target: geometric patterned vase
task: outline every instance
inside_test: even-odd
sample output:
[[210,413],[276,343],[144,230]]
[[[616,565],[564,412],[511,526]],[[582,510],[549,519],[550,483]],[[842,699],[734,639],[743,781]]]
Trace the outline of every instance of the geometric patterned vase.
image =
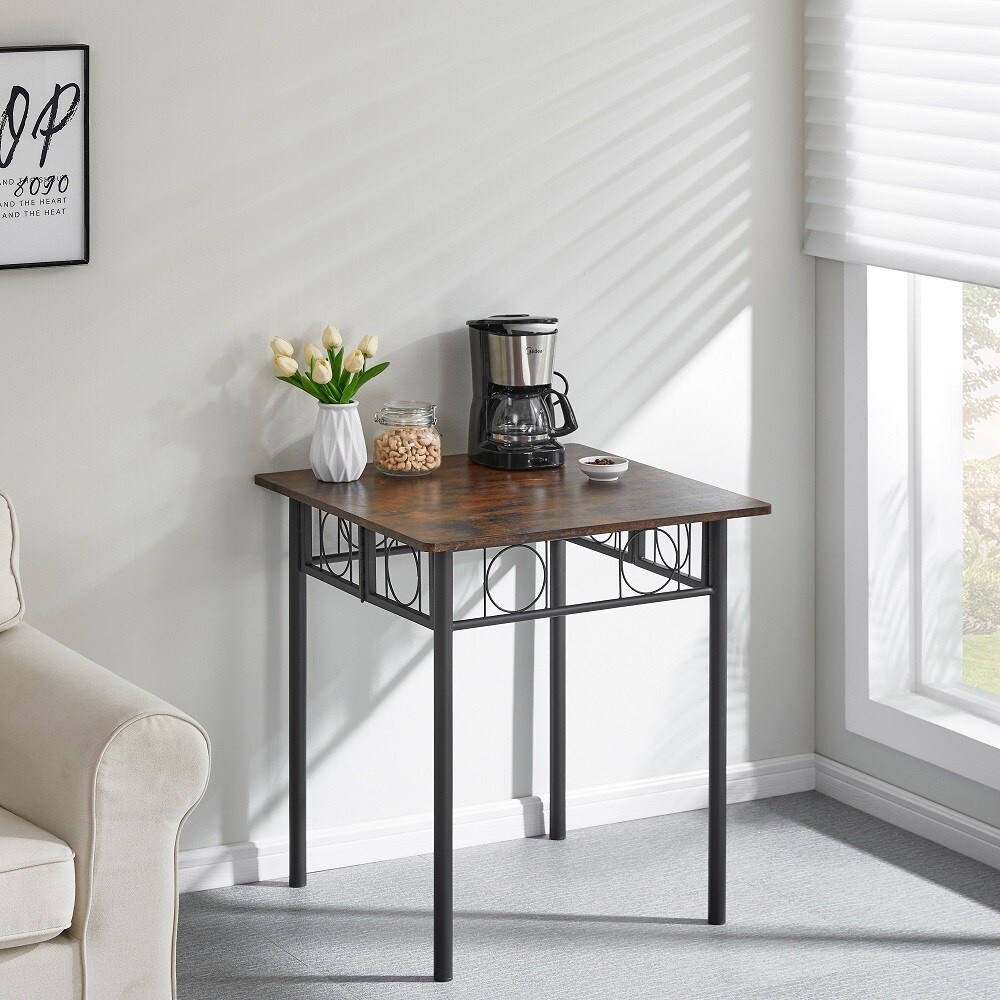
[[367,452],[357,401],[353,401],[346,404],[331,404],[319,403],[317,417],[310,449],[310,464],[317,479],[327,482],[347,482],[358,480],[366,466]]

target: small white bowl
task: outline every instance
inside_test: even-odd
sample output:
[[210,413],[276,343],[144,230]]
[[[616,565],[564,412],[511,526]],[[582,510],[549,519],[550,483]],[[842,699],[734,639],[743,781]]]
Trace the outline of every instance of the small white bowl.
[[627,472],[629,465],[628,461],[615,458],[615,465],[593,465],[594,459],[609,458],[614,458],[614,456],[596,455],[591,455],[579,459],[579,465],[582,472],[594,482],[613,482],[618,480],[620,476]]

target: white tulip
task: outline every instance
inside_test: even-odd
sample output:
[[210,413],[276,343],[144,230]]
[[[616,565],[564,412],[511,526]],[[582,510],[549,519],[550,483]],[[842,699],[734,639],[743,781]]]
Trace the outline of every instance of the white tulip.
[[313,382],[323,385],[331,382],[333,376],[332,372],[332,368],[328,360],[323,359],[316,361],[312,368],[312,372],[311,377]]
[[326,352],[312,343],[307,343],[303,350],[307,366],[314,358],[318,360],[327,360]]
[[275,355],[273,362],[275,367],[281,376],[288,377],[297,373],[298,369],[298,365],[292,357],[281,355]]
[[295,352],[293,346],[285,339],[278,337],[274,337],[270,342],[270,346],[275,356],[292,358]]
[[343,364],[344,370],[353,374],[361,371],[364,365],[365,360],[365,356],[359,348],[347,357]]
[[378,346],[378,336],[374,334],[367,334],[362,339],[357,349],[360,352],[367,358],[373,357],[376,353]]
[[331,325],[328,325],[323,332],[322,339],[323,346],[329,350],[337,350],[342,346],[343,342],[342,337],[339,330]]

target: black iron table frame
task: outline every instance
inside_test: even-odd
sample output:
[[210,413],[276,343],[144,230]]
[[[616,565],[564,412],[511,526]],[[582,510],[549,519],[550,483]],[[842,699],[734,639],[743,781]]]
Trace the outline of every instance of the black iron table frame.
[[[543,581],[537,597],[528,607],[505,611],[492,597],[489,575],[499,552],[532,545],[503,545],[489,562],[483,548],[483,615],[454,619],[453,552],[428,552],[429,587],[424,591],[419,551],[392,538],[319,511],[320,552],[314,552],[312,506],[289,499],[289,707],[290,887],[304,887],[307,876],[306,776],[307,772],[306,719],[306,580],[312,577],[433,631],[434,779],[433,844],[434,980],[444,983],[452,979],[453,917],[453,634],[468,628],[545,618],[550,619],[550,777],[549,838],[558,841],[566,838],[566,617],[572,614],[704,596],[709,600],[709,679],[708,924],[724,924],[726,917],[727,546],[727,521],[723,519],[642,530],[613,532],[604,539],[591,536],[544,541]],[[567,605],[566,601],[566,541],[619,559],[618,597]],[[390,557],[410,555],[416,564],[416,592],[409,602],[398,599],[389,572]],[[625,576],[625,565],[636,566],[665,579],[662,585],[651,591],[638,590]],[[702,524],[699,568],[692,567],[692,524]],[[336,522],[335,549],[327,552],[325,523],[332,516]],[[660,542],[661,532],[670,543],[674,558],[667,559]],[[383,559],[383,589],[379,592],[377,563]]]

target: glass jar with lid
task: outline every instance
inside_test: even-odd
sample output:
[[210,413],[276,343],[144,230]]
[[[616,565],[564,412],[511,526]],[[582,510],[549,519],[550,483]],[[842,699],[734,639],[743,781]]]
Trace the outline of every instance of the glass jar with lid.
[[426,476],[441,465],[441,439],[436,427],[436,404],[420,401],[399,400],[386,403],[377,413],[375,419],[383,428],[374,440],[373,450],[375,467],[385,475],[405,477]]

